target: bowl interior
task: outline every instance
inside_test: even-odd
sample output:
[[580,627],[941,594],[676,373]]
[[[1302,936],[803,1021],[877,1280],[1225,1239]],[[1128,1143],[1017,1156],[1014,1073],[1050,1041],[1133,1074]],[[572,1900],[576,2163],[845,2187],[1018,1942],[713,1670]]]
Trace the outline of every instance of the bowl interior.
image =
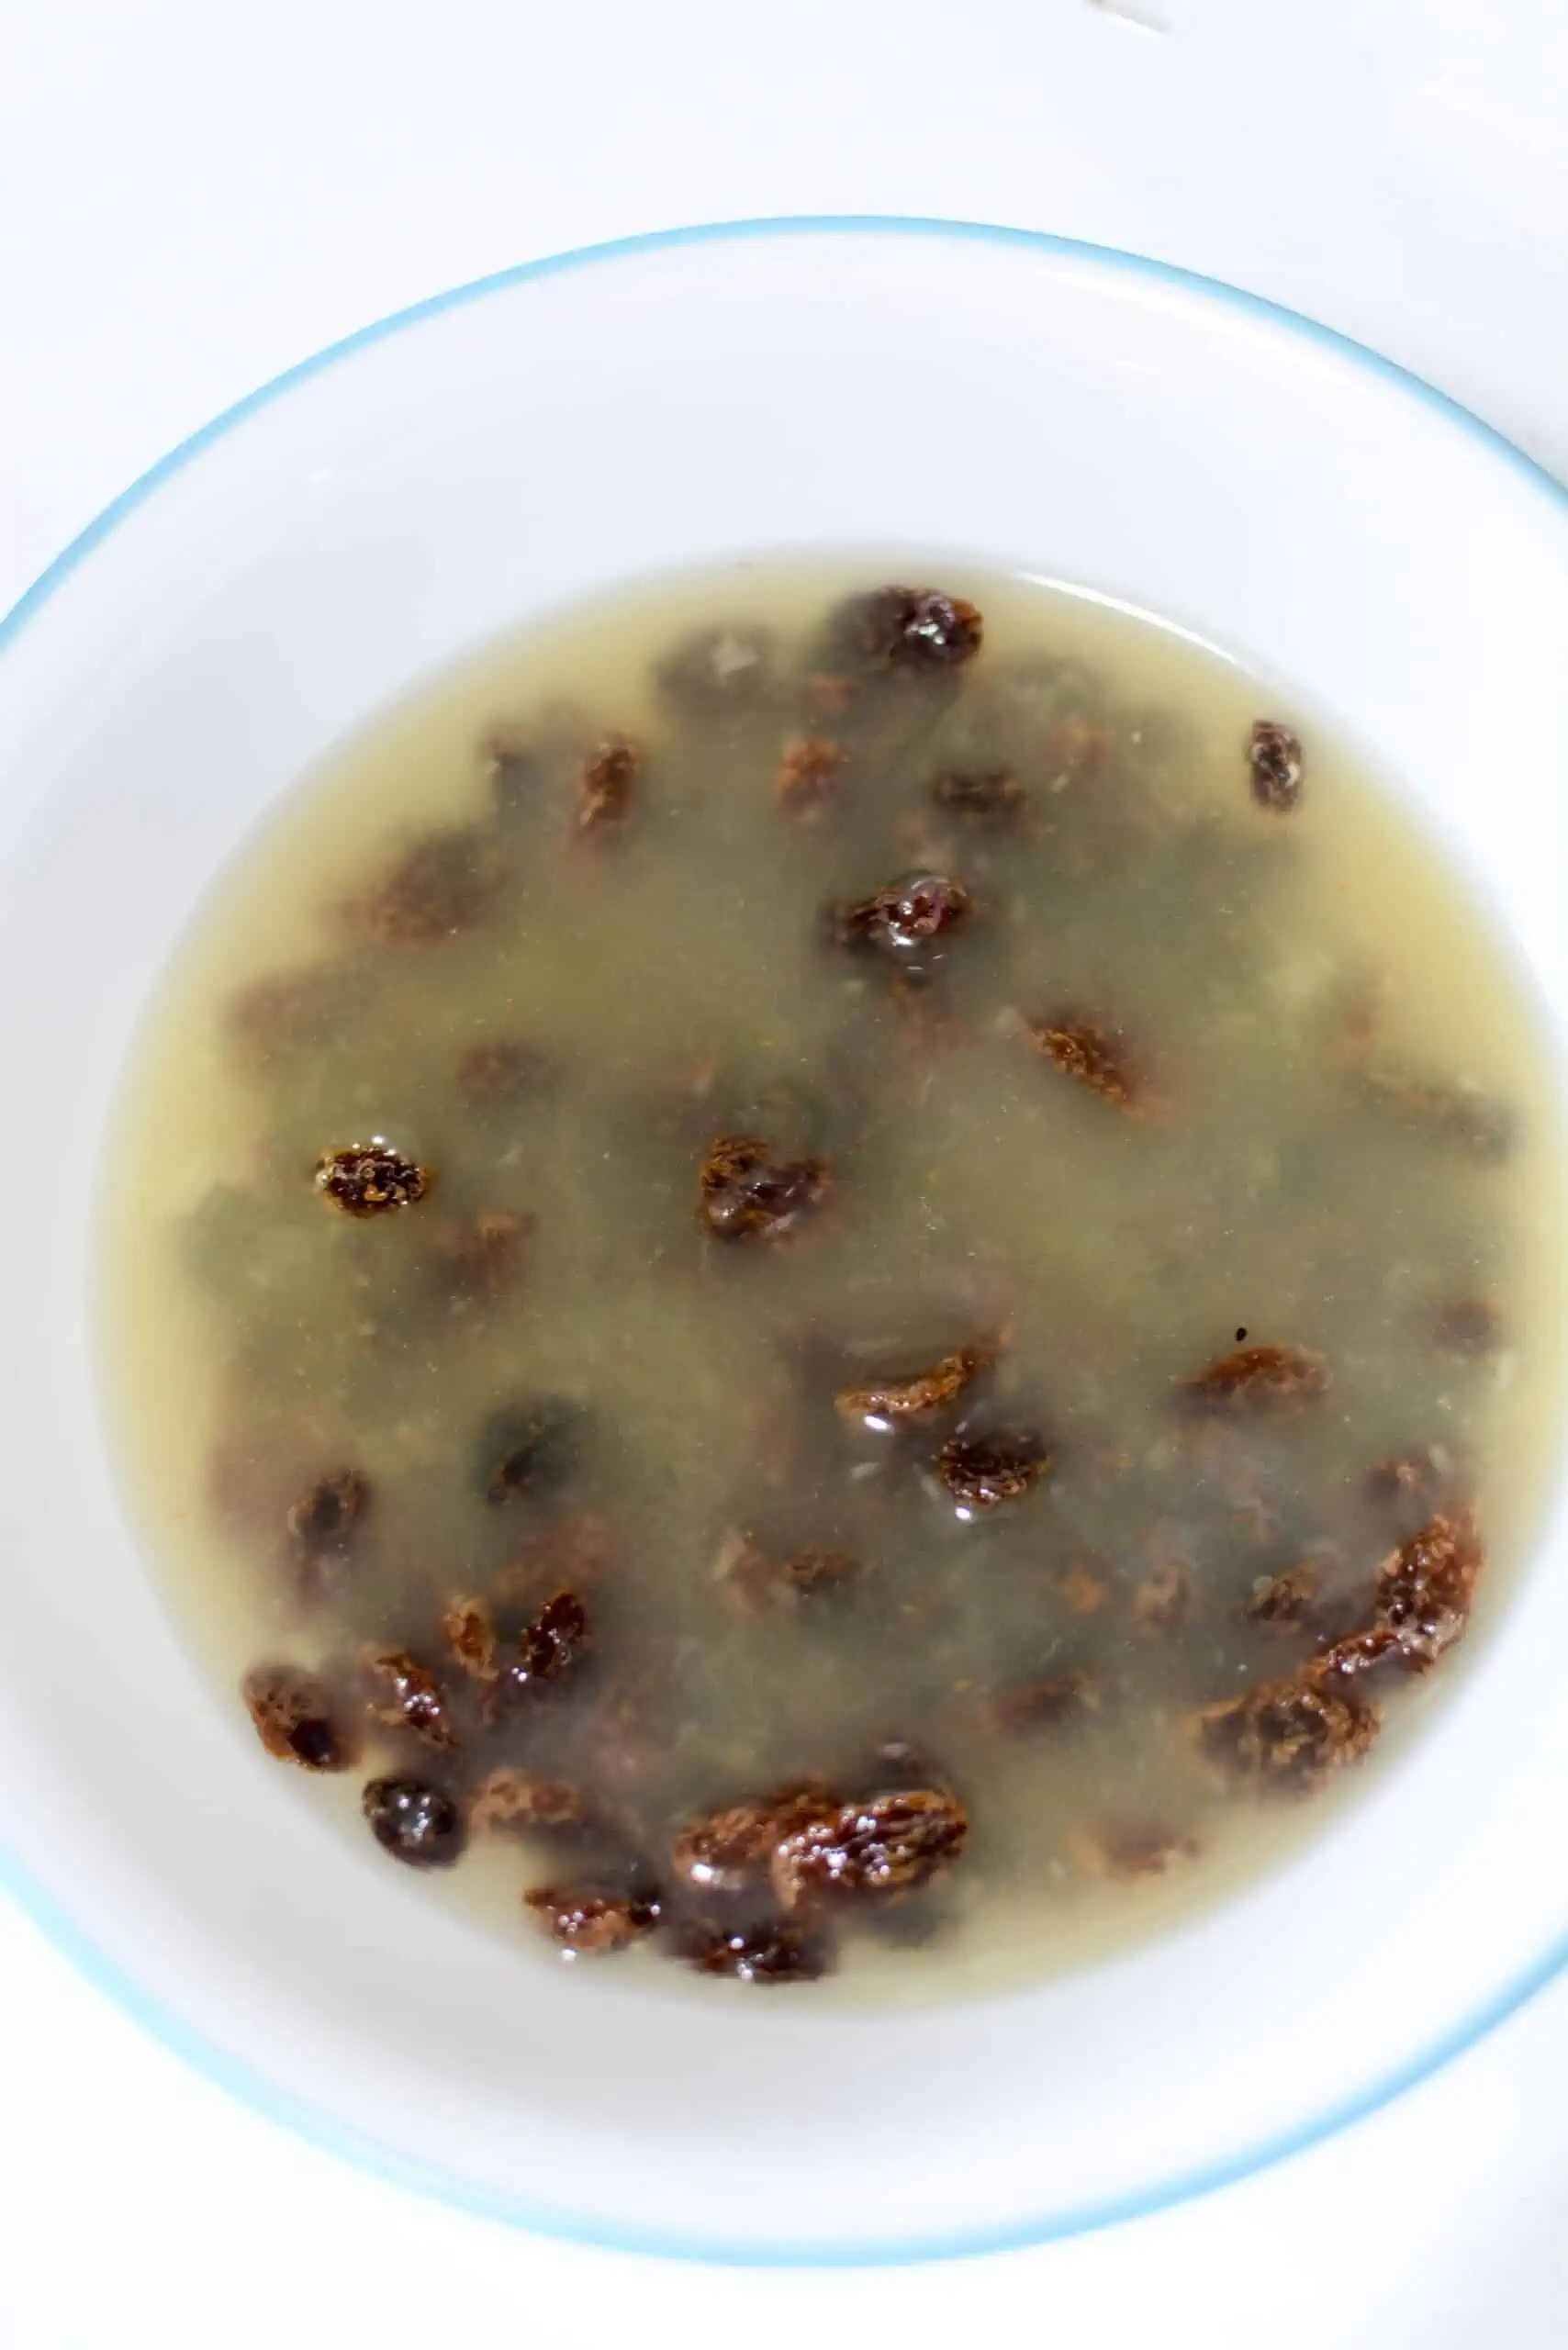
[[474,642],[601,586],[676,565],[823,544],[946,551],[1082,584],[1155,610],[1301,686],[1414,791],[1509,928],[1557,1033],[1568,1028],[1567,841],[1557,784],[1568,761],[1568,505],[1498,442],[1386,367],[1260,307],[1145,266],[1020,236],[808,227],[654,242],[576,265],[522,272],[357,341],[207,437],[40,599],[0,660],[3,1090],[14,1121],[0,1257],[12,1340],[0,1365],[13,1470],[0,1496],[9,1573],[0,1682],[0,1789],[16,1863],[122,1985],[274,2107],[440,2190],[546,2227],[730,2257],[906,2255],[1061,2230],[1209,2183],[1373,2101],[1555,1961],[1568,1917],[1554,1852],[1568,1783],[1556,1661],[1568,1636],[1568,1521],[1558,1495],[1538,1561],[1425,1734],[1300,1856],[1221,1910],[1095,1971],[987,2002],[850,2017],[783,1998],[649,2001],[491,1945],[318,1820],[195,1669],[127,1532],[100,1435],[91,1337],[91,1203],[107,1106],[140,1012],[174,936],[246,829],[332,739]]

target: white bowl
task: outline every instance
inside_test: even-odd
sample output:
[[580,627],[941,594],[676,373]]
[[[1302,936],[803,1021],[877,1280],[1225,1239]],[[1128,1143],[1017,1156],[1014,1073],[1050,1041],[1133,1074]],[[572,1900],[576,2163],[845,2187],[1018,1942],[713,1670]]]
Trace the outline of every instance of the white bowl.
[[100,1438],[89,1325],[89,1208],[106,1105],[148,988],[211,877],[272,800],[334,738],[460,649],[603,583],[739,552],[856,544],[963,554],[1087,584],[1165,614],[1304,688],[1409,782],[1511,928],[1560,1035],[1568,1025],[1563,779],[1568,771],[1568,502],[1476,420],[1364,352],[1250,298],[1128,258],[1013,232],[852,220],[678,233],[521,269],[420,307],[310,361],[202,431],[100,518],[1,629],[0,1095],[12,1120],[0,1234],[6,1583],[0,1669],[0,1785],[12,1884],[103,1984],[220,2078],[330,2143],[472,2207],[586,2238],[722,2259],[900,2259],[1037,2238],[1151,2208],[1269,2161],[1363,2112],[1475,2036],[1563,1961],[1568,1917],[1561,1825],[1568,1811],[1568,1525],[1559,1494],[1536,1565],[1423,1737],[1293,1862],[1200,1921],[1097,1969],[995,2000],[853,2018],[791,1995],[660,2000],[487,1942],[316,1817],[193,1663],[127,1533]]

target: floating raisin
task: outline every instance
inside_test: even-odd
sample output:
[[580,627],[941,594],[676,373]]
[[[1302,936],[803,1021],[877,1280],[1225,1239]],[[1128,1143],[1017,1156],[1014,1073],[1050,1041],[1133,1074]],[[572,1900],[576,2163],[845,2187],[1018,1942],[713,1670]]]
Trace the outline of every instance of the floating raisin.
[[927,1370],[898,1377],[865,1382],[842,1390],[835,1398],[836,1408],[848,1420],[884,1429],[935,1414],[955,1400],[994,1359],[994,1348],[988,1344],[969,1344],[941,1358]]
[[815,1601],[844,1591],[862,1577],[862,1564],[852,1554],[828,1546],[811,1545],[781,1559],[773,1557],[742,1533],[731,1529],[722,1541],[714,1575],[739,1613],[752,1617]]
[[714,1926],[695,1926],[685,1929],[677,1940],[676,1952],[700,1973],[765,1986],[817,1980],[830,1969],[833,1953],[822,1938],[792,1921],[783,1920],[735,1931]]
[[566,1957],[607,1954],[623,1949],[655,1930],[661,1916],[657,1898],[562,1889],[550,1886],[530,1889],[523,1897],[541,1928]]
[[689,1889],[705,1895],[734,1895],[767,1882],[773,1853],[784,1840],[814,1822],[836,1819],[841,1807],[838,1799],[825,1783],[812,1781],[763,1798],[742,1802],[689,1822],[675,1838],[669,1862],[676,1878]]
[[1200,1710],[1192,1726],[1204,1758],[1231,1775],[1286,1793],[1309,1793],[1333,1771],[1364,1755],[1378,1732],[1381,1718],[1338,1671],[1318,1660],[1288,1676]]
[[457,1740],[440,1685],[434,1675],[406,1651],[381,1650],[367,1651],[363,1663],[373,1690],[369,1709],[373,1719],[391,1727],[405,1728],[436,1748],[451,1748]]
[[292,1666],[277,1664],[257,1667],[246,1675],[241,1693],[267,1753],[319,1773],[342,1770],[354,1760],[354,1740],[336,1717],[330,1694],[319,1677]]
[[1305,1561],[1271,1576],[1255,1578],[1242,1611],[1247,1622],[1268,1627],[1297,1627],[1306,1620],[1317,1593],[1319,1578],[1316,1570]]
[[890,586],[853,599],[834,617],[833,634],[852,658],[867,667],[929,674],[954,669],[970,660],[980,651],[983,635],[983,617],[973,604],[933,588]]
[[947,812],[969,821],[995,825],[1017,823],[1027,805],[1023,787],[1008,769],[1002,768],[987,770],[948,771],[935,777],[930,792],[936,805]]
[[1081,1085],[1122,1108],[1130,1107],[1139,1096],[1140,1084],[1119,1033],[1098,1028],[1068,1013],[1048,1021],[1025,1021],[1025,1033],[1042,1056]]
[[962,926],[971,912],[971,897],[959,882],[940,875],[921,872],[890,883],[865,900],[830,909],[831,934],[843,946],[874,952],[916,969],[928,965],[936,943]]
[[[1471,1517],[1438,1515],[1402,1546],[1380,1571],[1371,1641],[1366,1643],[1368,1661],[1376,1661],[1391,1642],[1401,1662],[1417,1672],[1428,1671],[1462,1634],[1469,1621],[1476,1584],[1485,1556]],[[1348,1664],[1357,1643],[1340,1643]]]
[[956,1435],[943,1446],[935,1460],[936,1476],[952,1499],[957,1516],[968,1523],[1023,1496],[1039,1482],[1048,1467],[1048,1455],[1039,1438],[1022,1431],[1001,1431],[988,1436]]
[[469,1829],[480,1832],[495,1830],[558,1830],[582,1827],[588,1820],[588,1805],[581,1790],[569,1782],[549,1778],[509,1766],[500,1766],[489,1773],[472,1792],[466,1807]]
[[413,843],[396,859],[380,883],[345,909],[353,927],[380,944],[397,947],[427,946],[473,927],[489,911],[505,874],[493,845],[474,829],[434,832]]
[[456,1862],[465,1848],[465,1830],[457,1806],[444,1791],[410,1777],[382,1777],[365,1784],[362,1809],[377,1841],[391,1856],[416,1867],[449,1866]]
[[831,812],[840,800],[848,758],[837,744],[825,736],[805,735],[788,744],[775,775],[775,794],[781,811],[798,823],[815,823]]
[[454,1600],[444,1612],[442,1622],[442,1632],[457,1662],[470,1676],[484,1683],[497,1678],[498,1633],[488,1605],[481,1597]]
[[1330,1385],[1330,1373],[1321,1356],[1290,1345],[1260,1345],[1242,1348],[1215,1361],[1182,1389],[1183,1399],[1191,1409],[1204,1413],[1229,1410],[1269,1410],[1294,1405],[1321,1396]]
[[426,1197],[431,1180],[431,1170],[394,1150],[381,1137],[329,1150],[319,1161],[315,1178],[317,1188],[339,1209],[356,1217],[366,1217],[408,1208]]
[[577,1663],[589,1643],[590,1632],[588,1614],[580,1598],[570,1591],[561,1591],[548,1600],[520,1634],[517,1653],[505,1676],[510,1690],[531,1690],[559,1679]]
[[767,1144],[751,1136],[722,1136],[712,1143],[702,1167],[700,1181],[700,1216],[708,1232],[725,1239],[778,1240],[791,1235],[806,1216],[820,1205],[830,1185],[826,1164],[815,1157],[777,1163]]
[[346,1550],[370,1505],[371,1489],[367,1478],[352,1468],[321,1475],[287,1507],[285,1523],[292,1544],[304,1557],[316,1558]]
[[1303,755],[1301,742],[1291,731],[1275,722],[1259,721],[1252,727],[1248,755],[1253,797],[1258,804],[1275,812],[1290,812],[1298,803],[1302,794]]
[[953,1864],[961,1854],[969,1824],[965,1807],[954,1795],[932,1788],[892,1792],[846,1806],[835,1817],[811,1821],[777,1843],[769,1868],[774,1893],[786,1912],[823,1897],[886,1897],[913,1891]]
[[492,1506],[501,1506],[525,1495],[536,1497],[556,1492],[568,1479],[577,1464],[584,1418],[579,1407],[565,1399],[546,1395],[502,1407],[490,1416],[481,1433],[477,1449],[479,1482],[486,1499]]
[[585,763],[578,777],[576,828],[579,835],[588,836],[621,827],[632,813],[644,757],[638,746],[622,737],[607,738]]

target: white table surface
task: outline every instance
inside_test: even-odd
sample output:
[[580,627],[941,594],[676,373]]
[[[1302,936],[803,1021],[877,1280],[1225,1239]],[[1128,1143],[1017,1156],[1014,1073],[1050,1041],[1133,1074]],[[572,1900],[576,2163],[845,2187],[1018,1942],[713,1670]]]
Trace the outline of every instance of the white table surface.
[[[799,211],[913,212],[1018,222],[1143,249],[1243,283],[1326,319],[1428,375],[1568,474],[1568,7],[1536,0],[1126,0],[1171,24],[1160,36],[1079,0],[584,0],[545,7],[539,0],[277,0],[251,11],[194,0],[0,0],[0,609],[111,495],[207,416],[327,340],[425,293],[532,255],[676,221]],[[0,1904],[0,2341],[10,2350],[274,2350],[277,2344],[666,2345],[761,2334],[773,2350],[806,2325],[824,2350],[884,2326],[915,2344],[995,2333],[1093,2346],[1534,2350],[1568,2342],[1568,2278],[1558,2246],[1568,2190],[1568,1986],[1559,1985],[1439,2077],[1323,2149],[1199,2204],[1083,2240],[946,2269],[761,2277],[610,2258],[522,2237],[402,2196],[303,2146],[192,2076],[84,1986],[23,1917]]]

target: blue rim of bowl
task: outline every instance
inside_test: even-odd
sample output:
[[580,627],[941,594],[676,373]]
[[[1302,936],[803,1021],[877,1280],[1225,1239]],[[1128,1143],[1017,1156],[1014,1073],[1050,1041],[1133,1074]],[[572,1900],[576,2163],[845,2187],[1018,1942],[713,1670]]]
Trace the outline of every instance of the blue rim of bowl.
[[[292,2096],[188,2027],[104,1955],[12,1852],[0,1845],[0,1887],[90,1983],[168,2049],[253,2110],[383,2181],[479,2217],[598,2249],[724,2266],[768,2268],[892,2266],[1016,2250],[1140,2219],[1241,2181],[1316,2146],[1389,2104],[1478,2044],[1568,1966],[1568,1935],[1425,2051],[1327,2109],[1231,2154],[1121,2194],[1010,2222],[904,2241],[749,2244],[627,2226],[607,2227],[480,2187],[390,2151]],[[209,420],[146,470],[68,543],[0,621],[0,656],[15,643],[28,622],[116,528],[174,476],[250,416],[335,363],[411,327],[498,293],[594,264],[689,247],[785,235],[876,235],[967,241],[1076,260],[1176,288],[1308,341],[1401,389],[1486,449],[1554,504],[1568,522],[1568,487],[1469,409],[1409,371],[1338,330],[1217,279],[1122,250],[1022,228],[913,217],[804,215],[692,225],[618,239],[513,265],[430,297],[356,330],[286,370]]]

